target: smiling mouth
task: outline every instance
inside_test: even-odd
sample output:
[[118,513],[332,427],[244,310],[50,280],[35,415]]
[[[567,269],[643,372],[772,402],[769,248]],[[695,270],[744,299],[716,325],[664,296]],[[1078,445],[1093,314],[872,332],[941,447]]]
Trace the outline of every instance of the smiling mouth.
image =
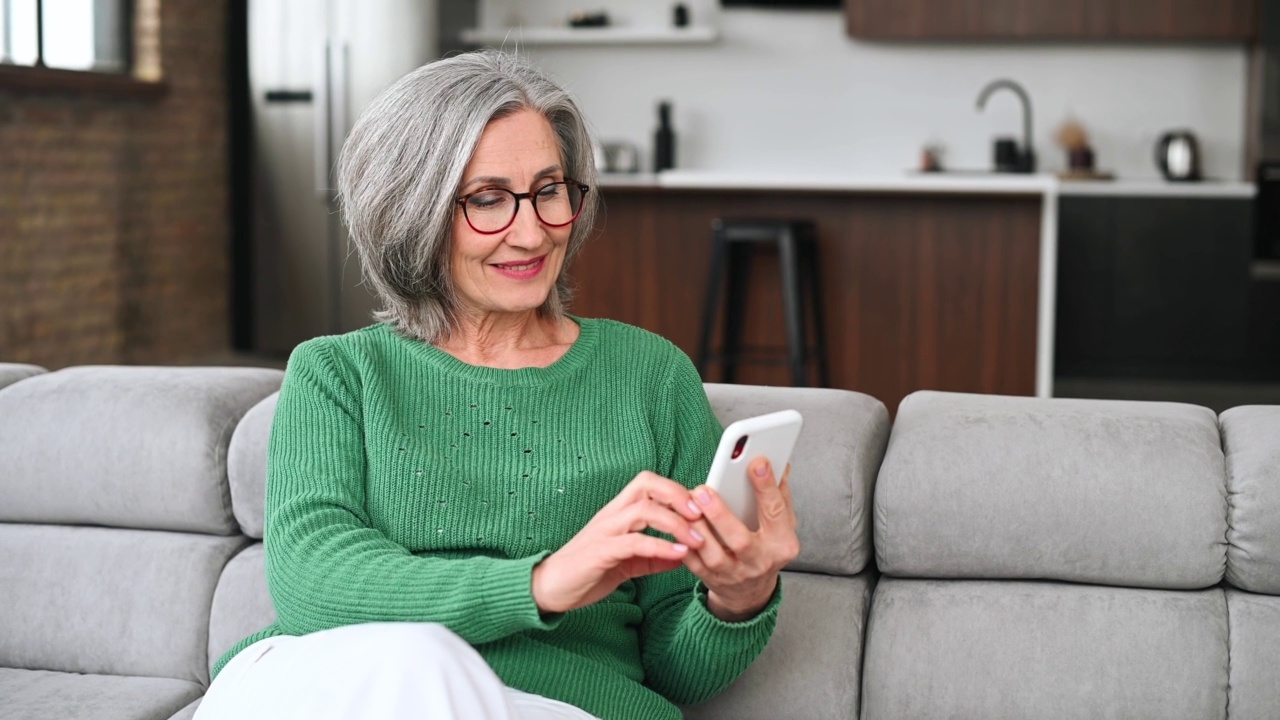
[[535,258],[504,263],[494,263],[490,265],[500,274],[510,279],[521,281],[534,279],[540,275],[546,263],[547,254]]
[[546,256],[542,256],[527,261],[508,263],[498,263],[493,265],[501,269],[516,272],[528,271],[540,265]]

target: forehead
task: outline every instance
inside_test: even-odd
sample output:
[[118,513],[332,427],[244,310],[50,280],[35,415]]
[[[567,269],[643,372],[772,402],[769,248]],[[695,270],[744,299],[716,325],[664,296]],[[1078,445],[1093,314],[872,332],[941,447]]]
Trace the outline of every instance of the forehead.
[[[467,177],[478,173],[493,174],[507,167],[507,174],[521,170],[536,171],[552,164],[559,164],[561,160],[558,142],[550,123],[541,113],[526,109],[492,121],[485,127],[467,168]],[[525,168],[524,165],[538,166]]]

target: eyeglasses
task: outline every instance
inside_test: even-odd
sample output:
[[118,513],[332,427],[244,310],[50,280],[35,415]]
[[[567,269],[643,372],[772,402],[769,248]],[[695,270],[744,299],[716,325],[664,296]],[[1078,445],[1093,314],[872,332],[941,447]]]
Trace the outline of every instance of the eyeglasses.
[[521,199],[528,199],[537,218],[544,224],[551,227],[563,227],[575,221],[583,208],[584,199],[590,187],[574,180],[566,180],[547,184],[529,192],[519,194],[504,188],[486,188],[466,195],[456,200],[463,210],[465,218],[472,229],[483,234],[495,234],[506,230],[515,220]]

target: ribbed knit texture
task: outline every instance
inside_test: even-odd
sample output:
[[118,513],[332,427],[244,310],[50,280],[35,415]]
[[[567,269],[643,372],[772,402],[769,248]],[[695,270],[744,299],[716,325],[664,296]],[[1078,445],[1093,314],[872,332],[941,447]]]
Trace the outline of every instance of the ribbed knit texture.
[[780,591],[762,614],[745,623],[722,623],[705,608],[705,592],[686,568],[634,580],[592,606],[544,619],[531,595],[532,568],[569,540],[641,470],[652,470],[692,488],[704,481],[721,431],[692,363],[680,350],[652,333],[612,321],[580,319],[580,337],[565,355],[550,367],[506,370],[470,366],[434,347],[400,337],[385,325],[305,342],[292,354],[277,407],[269,449],[265,538],[268,586],[278,617],[275,624],[239,643],[219,661],[215,672],[245,646],[275,634],[299,635],[360,622],[417,621],[442,623],[477,648],[507,685],[574,704],[601,718],[680,718],[674,703],[697,703],[729,685],[755,658],[774,630]]

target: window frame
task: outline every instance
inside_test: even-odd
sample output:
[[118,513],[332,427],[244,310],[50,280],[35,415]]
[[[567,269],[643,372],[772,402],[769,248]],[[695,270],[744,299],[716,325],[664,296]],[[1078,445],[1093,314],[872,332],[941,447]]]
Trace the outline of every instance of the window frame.
[[[137,2],[133,0],[119,0],[117,21],[120,25],[119,39],[124,66],[118,70],[76,70],[50,67],[44,64],[44,0],[36,0],[36,60],[34,65],[22,65],[0,61],[0,93],[9,92],[28,94],[81,94],[133,98],[157,98],[167,93],[167,84],[162,80],[142,80],[135,75],[136,15]],[[100,31],[95,22],[95,34]]]

